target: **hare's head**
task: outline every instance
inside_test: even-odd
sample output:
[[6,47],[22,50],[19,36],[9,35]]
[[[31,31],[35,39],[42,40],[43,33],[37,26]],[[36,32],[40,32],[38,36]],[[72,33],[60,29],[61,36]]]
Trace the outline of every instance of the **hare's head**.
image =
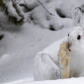
[[84,15],[81,10],[80,8],[76,8],[74,11],[74,18],[73,16],[74,25],[73,29],[68,35],[68,41],[67,46],[71,52],[73,50],[77,51],[75,50],[80,50],[84,49]]

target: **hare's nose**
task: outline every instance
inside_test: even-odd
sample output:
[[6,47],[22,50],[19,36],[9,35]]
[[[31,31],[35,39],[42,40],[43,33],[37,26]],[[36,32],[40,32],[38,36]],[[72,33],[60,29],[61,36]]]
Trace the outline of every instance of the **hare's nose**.
[[68,42],[67,44],[67,48],[69,48],[73,45],[72,44]]

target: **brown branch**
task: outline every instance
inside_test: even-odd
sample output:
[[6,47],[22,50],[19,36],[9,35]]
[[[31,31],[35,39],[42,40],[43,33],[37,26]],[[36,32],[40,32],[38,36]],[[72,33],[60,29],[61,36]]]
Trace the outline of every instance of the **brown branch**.
[[30,19],[26,19],[28,20],[24,21],[24,23],[29,22],[27,23],[31,23]]
[[50,15],[55,16],[55,15],[49,12],[41,2],[41,1],[38,0],[38,1],[43,7]]

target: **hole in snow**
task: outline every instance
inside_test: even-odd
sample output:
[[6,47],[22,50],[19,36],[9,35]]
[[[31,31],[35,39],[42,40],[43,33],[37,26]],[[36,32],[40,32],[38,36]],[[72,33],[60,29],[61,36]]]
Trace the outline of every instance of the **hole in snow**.
[[25,13],[31,11],[31,9],[30,9],[24,4],[19,4],[22,8],[23,6],[23,10]]
[[64,15],[60,9],[56,9],[58,15],[63,18],[66,18],[66,16]]
[[2,40],[4,36],[3,34],[1,35],[0,36],[0,40]]
[[84,5],[81,6],[81,10],[84,14]]
[[34,20],[31,14],[30,16],[30,19],[33,21]]
[[55,27],[54,29],[53,24],[52,26],[51,24],[49,29],[52,31],[55,31]]

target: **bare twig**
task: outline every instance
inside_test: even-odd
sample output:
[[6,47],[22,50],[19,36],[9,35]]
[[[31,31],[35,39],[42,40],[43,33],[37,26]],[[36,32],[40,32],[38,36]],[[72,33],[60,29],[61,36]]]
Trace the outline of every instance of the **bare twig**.
[[26,19],[28,20],[24,21],[24,23],[29,22],[27,23],[31,23],[30,19]]
[[15,4],[20,4],[18,3],[22,0],[17,0],[19,1]]
[[38,1],[43,7],[50,15],[55,16],[55,15],[49,12],[41,2],[40,0],[38,0]]

